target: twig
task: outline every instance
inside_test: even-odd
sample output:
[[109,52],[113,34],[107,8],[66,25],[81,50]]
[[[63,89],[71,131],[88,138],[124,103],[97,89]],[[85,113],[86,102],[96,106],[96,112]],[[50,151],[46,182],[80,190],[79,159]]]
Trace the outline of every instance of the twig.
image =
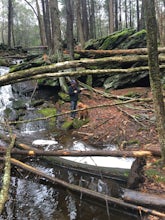
[[[148,98],[147,98],[145,99],[134,99],[121,102],[116,103],[104,104],[99,105],[95,106],[92,106],[87,108],[85,108],[89,110],[92,109],[98,108],[109,107],[114,106],[121,105],[129,103],[132,103],[137,101],[138,102],[143,101],[147,102],[151,102],[153,100]],[[43,117],[29,120],[19,121],[13,121],[15,122],[10,121],[9,123],[10,125],[12,124],[16,124],[27,123],[37,121],[44,120],[48,120],[52,118],[60,116],[69,114],[71,113],[71,111],[67,111],[62,113],[52,115],[47,117]],[[84,109],[84,108],[76,110],[72,111],[73,113],[74,112],[83,111]]]
[[136,119],[136,117],[130,114],[119,107],[116,108],[125,114],[132,119],[137,123],[144,127],[147,127],[145,125]]

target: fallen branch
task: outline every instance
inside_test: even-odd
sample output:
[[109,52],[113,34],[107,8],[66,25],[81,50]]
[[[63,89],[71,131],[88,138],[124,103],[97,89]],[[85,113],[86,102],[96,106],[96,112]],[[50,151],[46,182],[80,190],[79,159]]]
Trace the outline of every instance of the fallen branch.
[[[153,101],[153,100],[149,98],[145,98],[143,99],[133,99],[121,102],[108,104],[103,104],[95,106],[92,106],[87,108],[85,108],[89,110],[92,109],[99,108],[108,107],[120,105],[136,102],[136,101],[138,102],[142,101],[142,102],[146,101],[144,102],[149,102]],[[62,113],[52,115],[50,116],[33,119],[20,121],[10,121],[8,122],[10,125],[17,124],[27,123],[37,121],[44,120],[48,120],[52,118],[64,115],[69,115],[71,111],[67,111]],[[73,111],[71,112],[74,112],[83,111],[84,109],[78,109]]]
[[156,216],[163,217],[165,217],[165,213],[160,212],[155,210],[148,209],[144,207],[140,206],[132,205],[134,204],[127,203],[120,199],[116,198],[93,191],[76,185],[68,183],[64,181],[54,177],[52,177],[37,169],[33,167],[23,163],[15,159],[11,158],[11,162],[12,164],[22,168],[39,176],[42,178],[46,179],[51,182],[54,183],[58,184],[72,191],[80,193],[81,197],[83,194],[93,198],[96,198],[104,202],[106,203],[104,204],[111,203],[118,205],[122,207],[132,209],[130,210],[135,210],[141,213],[142,212]]
[[[111,62],[125,63],[144,62],[147,64],[148,60],[148,56],[146,55],[138,55],[134,56],[120,56],[110,57],[95,59],[85,59],[70,61],[61,62],[54,64],[43,66],[33,68],[25,70],[21,70],[13,73],[9,73],[2,76],[0,76],[0,86],[11,84],[18,82],[25,81],[33,79],[40,79],[36,77],[40,75],[40,78],[48,77],[58,77],[83,75],[94,74],[98,75],[98,74],[127,73],[146,71],[150,70],[149,69],[148,66],[140,67],[133,68],[127,69],[123,69],[95,70],[80,71],[70,72],[59,72],[59,71],[72,68],[76,68],[80,67],[89,68],[93,65],[109,64]],[[164,56],[160,56],[159,58],[160,64],[165,61],[165,57]],[[160,65],[160,69],[164,69],[165,65]]]
[[146,127],[144,124],[139,121],[138,121],[136,117],[130,114],[119,107],[117,107],[117,109],[132,119],[137,123],[143,127]]
[[[149,147],[145,146],[144,145],[145,149],[144,151],[152,152],[151,153],[152,156],[156,156],[160,157],[161,155],[160,148],[156,148],[156,150],[150,146]],[[30,150],[34,151],[39,150],[35,148],[23,143],[21,143],[17,141],[15,143],[15,146],[20,147],[22,149],[26,150]],[[1,134],[0,135],[0,139],[4,140],[5,142],[10,143],[10,139],[8,137]],[[1,147],[1,149],[4,149],[4,147]],[[88,134],[91,135],[93,134]]]
[[[12,155],[17,155],[36,156],[71,156],[75,157],[80,156],[103,156],[122,157],[143,157],[150,156],[152,155],[150,151],[119,151],[99,150],[93,151],[95,150],[89,151],[72,151],[64,150],[50,151],[36,150],[35,148],[33,151],[31,147],[30,149],[32,150],[23,150],[13,149],[11,152]],[[5,148],[0,147],[0,154],[2,155],[6,153]]]
[[136,191],[127,189],[125,189],[124,192],[123,197],[122,197],[124,201],[135,204],[139,205],[143,205],[157,208],[162,209],[162,210],[165,209],[165,197],[163,197],[159,195],[157,195],[146,193]]
[[11,159],[10,161],[11,155],[11,150],[14,145],[15,140],[16,136],[14,135],[13,134],[11,144],[9,146],[6,151],[5,161],[5,165],[3,179],[3,183],[2,188],[0,192],[0,214],[2,213],[5,203],[8,199],[8,193],[10,184],[10,180],[11,164]]
[[[107,50],[75,50],[74,52],[78,54],[83,55],[87,57],[88,57],[89,54],[90,56],[97,55],[102,55],[106,56],[115,55],[120,55],[118,54],[123,55],[124,54],[130,55],[135,54],[144,55],[148,54],[148,49],[146,48],[137,48],[135,49],[123,49]],[[159,48],[158,47],[158,52],[161,53],[165,53],[165,48],[163,47]]]

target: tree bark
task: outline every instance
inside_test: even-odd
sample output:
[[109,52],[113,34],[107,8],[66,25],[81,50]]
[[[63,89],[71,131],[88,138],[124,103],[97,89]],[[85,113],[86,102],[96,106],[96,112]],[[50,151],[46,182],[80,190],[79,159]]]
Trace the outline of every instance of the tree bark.
[[[130,78],[132,73],[137,73],[137,75],[139,71],[144,72],[148,71],[149,73],[149,69],[146,65],[146,67],[142,67],[123,69],[112,69],[92,70],[83,70],[68,72],[58,72],[58,66],[55,70],[54,73],[52,73],[53,67],[49,69],[45,68],[38,68],[38,71],[36,71],[36,68],[30,69],[28,75],[26,70],[22,71],[23,70],[19,71],[13,73],[15,74],[10,73],[2,76],[0,76],[0,86],[2,86],[30,80],[35,80],[47,77],[56,77],[56,78],[60,77],[64,77],[69,76],[71,77],[91,75],[100,75],[105,74],[109,75],[113,74],[130,74]],[[81,66],[81,62],[79,63],[74,64],[76,65],[71,65],[71,62],[70,64],[71,68]],[[165,65],[161,65],[160,67],[162,71],[163,73],[165,69]],[[66,66],[63,62],[64,66],[63,67],[67,69],[66,67],[67,65],[67,68],[69,63],[67,61]],[[85,66],[89,66],[89,62],[88,65],[86,62]],[[46,71],[47,69],[47,73]]]
[[73,20],[74,22],[73,7],[74,9],[73,4],[74,4],[72,0],[65,0],[66,10],[67,21],[66,34],[67,44],[67,48],[69,51],[69,53],[71,60],[74,60],[74,42],[73,38],[74,40],[73,35]]
[[[63,76],[68,76],[68,75],[72,76],[72,72],[67,73],[63,72],[55,73],[61,70],[80,67],[89,68],[93,65],[97,65],[98,66],[102,64],[108,64],[111,62],[118,62],[123,63],[127,62],[131,63],[145,61],[147,62],[148,58],[146,55],[141,55],[137,56],[127,56],[111,57],[96,59],[87,59],[71,61],[62,62],[50,65],[32,68],[27,70],[23,70],[11,73],[6,74],[2,76],[0,76],[0,86],[11,84],[16,82],[13,80],[22,79],[22,81],[26,81],[29,76],[33,76],[42,74],[47,73],[54,73],[56,77]],[[165,57],[160,57],[160,62],[164,62],[165,61]],[[81,75],[81,71],[78,71],[76,74]],[[128,70],[125,69],[121,69],[123,70],[123,72]],[[116,71],[117,73],[117,69],[112,70],[115,72]],[[149,67],[143,67],[147,69]],[[106,74],[106,70],[102,70],[105,71]]]
[[42,15],[41,14],[39,5],[38,0],[36,0],[37,15],[39,27],[40,33],[41,45],[46,46],[46,40],[45,31]]
[[[153,154],[149,151],[106,151],[101,150],[91,151],[72,151],[64,150],[50,151],[34,150],[23,151],[21,150],[13,149],[11,152],[12,155],[17,155],[36,156],[75,156],[73,157],[82,156],[104,156],[123,157],[143,157],[150,156]],[[1,155],[6,153],[6,152],[5,148],[1,147],[0,148],[0,153]]]
[[5,166],[3,178],[3,183],[2,188],[0,192],[0,214],[2,213],[5,203],[8,199],[8,193],[10,184],[10,180],[11,164],[11,149],[13,148],[16,136],[14,135],[12,138],[12,139],[11,143],[6,152],[5,161]]
[[84,48],[85,42],[84,34],[83,29],[81,16],[80,1],[81,0],[76,0],[76,7],[77,17],[77,21],[78,35],[80,43],[82,48]]
[[8,46],[11,47],[12,32],[13,17],[13,0],[8,0]]
[[127,189],[125,189],[124,192],[123,196],[123,200],[127,202],[139,205],[143,205],[145,206],[157,208],[163,210],[165,210],[165,197],[163,197],[159,195],[157,195],[146,193],[136,191]]
[[146,14],[147,37],[148,55],[149,69],[150,83],[153,96],[153,100],[155,113],[156,117],[157,128],[159,136],[159,141],[161,149],[162,155],[162,161],[165,166],[165,109],[164,105],[162,87],[160,73],[158,56],[157,41],[157,26],[155,8],[155,1],[153,0],[144,0],[144,3]]
[[[144,55],[148,54],[148,49],[146,48],[138,48],[136,49],[124,49],[108,50],[75,50],[75,53],[85,56],[86,58],[88,57],[99,56],[97,55],[103,56],[120,55],[129,55],[133,54],[138,55]],[[163,47],[159,48],[158,49],[158,53],[165,53],[165,48]]]
[[109,30],[110,34],[114,32],[114,1],[113,0],[109,0]]
[[52,33],[52,45],[51,50],[52,48],[52,54],[57,56],[57,61],[59,62],[63,61],[63,53],[62,44],[61,33],[60,22],[59,13],[58,4],[57,0],[51,0],[49,1],[50,3],[51,21]]

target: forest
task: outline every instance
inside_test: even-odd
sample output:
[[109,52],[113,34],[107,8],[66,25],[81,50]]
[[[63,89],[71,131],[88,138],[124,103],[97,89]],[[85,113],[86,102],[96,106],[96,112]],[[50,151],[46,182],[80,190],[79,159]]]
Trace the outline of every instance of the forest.
[[[13,85],[23,82],[35,80],[37,86],[41,83],[41,89],[45,82],[57,86],[63,99],[61,103],[56,103],[55,107],[61,111],[41,119],[45,121],[55,117],[65,117],[65,124],[69,130],[91,144],[103,146],[105,141],[120,146],[117,151],[105,152],[98,149],[94,151],[84,152],[66,150],[49,152],[33,148],[17,142],[16,135],[11,132],[9,127],[22,122],[18,120],[5,121],[5,125],[9,128],[11,138],[7,140],[9,146],[6,151],[1,145],[0,154],[6,153],[6,157],[0,160],[5,160],[4,173],[2,180],[2,188],[0,194],[0,213],[2,213],[8,196],[12,164],[48,180],[72,191],[80,192],[98,199],[105,200],[104,196],[92,192],[64,182],[57,178],[52,178],[42,172],[27,165],[18,160],[14,159],[14,155],[43,156],[93,156],[102,155],[122,157],[136,157],[136,171],[132,166],[130,176],[127,182],[128,191],[124,191],[124,203],[108,197],[106,201],[139,211],[139,209],[135,204],[143,203],[142,212],[147,214],[147,219],[163,219],[165,215],[161,208],[164,207],[164,196],[159,195],[165,191],[164,173],[165,159],[165,117],[164,94],[164,83],[163,78],[164,74],[165,30],[164,20],[165,16],[165,0],[159,0],[59,0],[0,0],[0,66],[9,66],[10,72],[0,76],[0,86]],[[83,89],[81,101],[85,103],[90,116],[85,122],[76,120],[68,120],[66,115],[70,114],[69,104],[66,100],[69,83],[73,79],[79,80],[79,84]],[[151,181],[148,176],[146,182],[142,180],[145,163],[152,165],[159,174],[163,181],[157,183],[152,174],[154,189],[145,186]],[[140,191],[150,190],[154,199],[150,209],[146,210],[144,206],[148,207],[148,203],[141,194],[142,198],[138,198],[128,189],[135,189],[138,185]],[[136,112],[145,107],[154,120],[153,124],[137,117]],[[112,82],[111,74],[116,79],[125,74],[120,80],[119,87],[126,89],[127,95],[118,90],[108,87]],[[127,86],[137,77],[146,89],[133,88],[134,92]],[[11,59],[18,58],[25,59],[18,65],[11,65]],[[130,141],[134,138],[133,145],[139,146],[129,150]],[[76,112],[84,112],[84,106]],[[157,194],[152,193],[157,186]],[[130,109],[126,110],[127,105],[131,105]],[[134,44],[130,41],[134,36]],[[19,146],[22,150],[14,148]],[[126,77],[126,83],[122,84]],[[124,114],[120,119],[120,113]]]

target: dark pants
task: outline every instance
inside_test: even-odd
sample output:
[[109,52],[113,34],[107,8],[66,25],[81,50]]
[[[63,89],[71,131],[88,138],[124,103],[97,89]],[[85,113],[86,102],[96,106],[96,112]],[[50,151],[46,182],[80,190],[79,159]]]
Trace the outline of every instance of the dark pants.
[[[71,101],[71,111],[74,110],[76,110],[77,102],[78,101]],[[75,118],[76,114],[76,112],[71,112],[71,117],[74,118]]]

